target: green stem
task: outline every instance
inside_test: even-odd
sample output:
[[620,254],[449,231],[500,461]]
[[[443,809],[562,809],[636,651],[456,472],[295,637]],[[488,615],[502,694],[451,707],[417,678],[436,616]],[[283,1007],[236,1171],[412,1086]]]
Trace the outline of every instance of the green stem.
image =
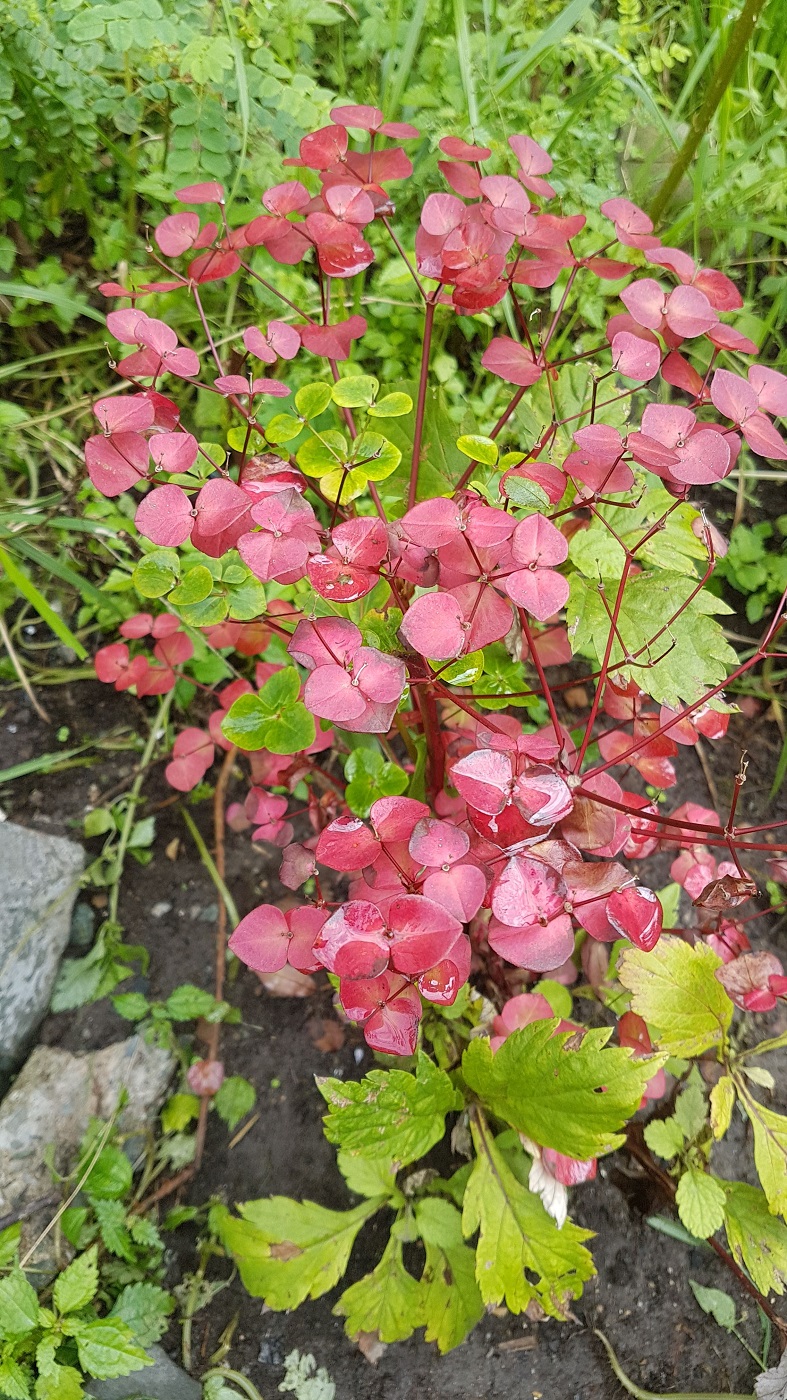
[[182,814],[198,849],[200,857],[224,904],[229,918],[234,929],[239,924],[240,918],[236,905],[224,881],[219,873],[201,834],[198,829],[191,814],[184,808]]
[[416,504],[418,480],[425,411],[430,353],[435,311],[435,302],[430,300],[426,302],[423,338],[421,367],[413,439],[413,446],[407,508],[409,511]]
[[214,1377],[229,1381],[240,1388],[249,1400],[263,1400],[261,1393],[247,1377],[232,1369],[221,1367],[217,1367],[205,1372],[201,1379],[204,1382]]
[[685,139],[667,175],[652,201],[649,212],[654,224],[665,211],[697,151],[727,88],[732,80],[738,63],[748,44],[767,0],[747,0],[733,28],[727,47],[709,85],[704,99],[692,119]]
[[695,1393],[654,1393],[639,1387],[626,1375],[609,1341],[603,1332],[594,1328],[595,1335],[600,1339],[606,1350],[612,1368],[618,1380],[625,1390],[637,1400],[754,1400],[751,1394],[711,1392]]
[[135,822],[137,807],[143,783],[154,752],[162,732],[166,727],[174,692],[172,691],[162,697],[155,717],[151,725],[150,732],[141,760],[139,770],[128,796],[126,812],[121,830],[116,859],[116,875],[110,894],[108,917],[110,922],[116,924],[117,920],[120,886],[128,845]]

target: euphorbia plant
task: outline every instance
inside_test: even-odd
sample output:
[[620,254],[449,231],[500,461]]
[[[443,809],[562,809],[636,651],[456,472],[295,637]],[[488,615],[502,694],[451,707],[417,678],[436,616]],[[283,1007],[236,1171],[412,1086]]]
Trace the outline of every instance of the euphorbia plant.
[[[452,135],[441,142],[440,170],[453,191],[426,194],[414,240],[395,228],[394,188],[413,173],[403,146],[419,133],[370,107],[343,107],[286,162],[298,174],[262,194],[264,213],[230,224],[221,187],[210,182],[177,192],[180,207],[154,230],[155,281],[102,289],[122,304],[107,317],[108,331],[131,351],[116,366],[131,392],[99,401],[86,455],[91,482],[107,496],[140,490],[135,519],[142,555],[132,580],[142,599],[164,599],[166,611],[134,613],[95,660],[99,678],[142,695],[164,692],[189,673],[216,697],[207,725],[178,734],[166,776],[179,791],[197,786],[221,749],[249,753],[251,789],[228,819],[282,850],[281,881],[305,900],[286,914],[270,903],[251,910],[230,936],[232,952],[259,973],[328,971],[341,1009],[379,1053],[417,1058],[412,1069],[373,1070],[360,1084],[321,1083],[341,1169],[363,1203],[343,1214],[276,1198],[220,1214],[219,1226],[248,1286],[280,1309],[327,1290],[342,1276],[357,1229],[383,1205],[397,1218],[380,1265],[339,1300],[349,1332],[402,1338],[422,1324],[443,1350],[461,1341],[487,1304],[564,1316],[593,1269],[584,1231],[566,1221],[567,1187],[594,1177],[597,1157],[621,1145],[628,1120],[701,1057],[713,1089],[708,1119],[701,1080],[682,1088],[669,1144],[683,1224],[701,1238],[725,1226],[731,1250],[757,1291],[780,1290],[787,1270],[783,1183],[787,1122],[759,1103],[728,1037],[733,1007],[766,1012],[786,993],[787,979],[773,954],[752,954],[738,906],[758,893],[748,862],[781,849],[768,828],[735,824],[742,769],[728,813],[667,802],[681,748],[725,735],[730,709],[724,690],[759,661],[778,655],[781,606],[750,657],[739,663],[716,617],[730,610],[705,587],[724,542],[701,508],[704,489],[731,473],[742,447],[783,460],[787,447],[772,419],[787,412],[787,377],[751,362],[757,347],[733,325],[742,300],[730,278],[662,245],[646,215],[626,198],[610,199],[594,214],[553,212],[552,159],[530,136],[514,135],[499,156]],[[363,362],[362,288],[377,253],[401,256],[425,311],[418,383],[383,386]],[[480,376],[485,421],[456,423],[429,377],[435,327],[459,315]],[[281,317],[217,343],[203,286],[242,276],[281,296]],[[752,1122],[764,1195],[710,1175],[710,1147],[728,1126],[736,1095]],[[665,847],[692,908],[663,938],[664,908],[641,863]],[[143,304],[172,291],[192,299],[206,342],[197,354]],[[441,1138],[447,1114],[458,1114],[453,1145],[472,1160],[445,1182],[430,1171],[401,1176]],[[190,430],[197,393],[222,400],[226,440],[206,442]],[[609,297],[603,333],[583,322],[583,287]],[[420,1238],[426,1255],[420,1280],[403,1266],[402,1242]],[[768,1220],[767,1252],[752,1219]]]

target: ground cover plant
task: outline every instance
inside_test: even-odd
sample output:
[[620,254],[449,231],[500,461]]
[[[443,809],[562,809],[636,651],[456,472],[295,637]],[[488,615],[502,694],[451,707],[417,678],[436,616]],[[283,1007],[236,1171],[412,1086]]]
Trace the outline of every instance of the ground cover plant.
[[[134,522],[140,558],[115,584],[125,609],[119,636],[95,655],[100,680],[141,696],[194,698],[194,719],[175,736],[166,777],[177,792],[198,791],[220,752],[219,809],[231,766],[248,754],[250,793],[225,819],[282,851],[280,879],[303,900],[288,912],[264,903],[233,924],[229,950],[259,973],[328,971],[341,1010],[389,1062],[357,1083],[323,1080],[327,1133],[357,1205],[345,1213],[279,1197],[214,1210],[212,1222],[250,1290],[286,1310],[338,1283],[362,1224],[384,1209],[392,1229],[380,1264],[337,1302],[349,1335],[397,1341],[422,1326],[443,1351],[460,1343],[488,1305],[564,1318],[594,1270],[586,1232],[568,1220],[568,1189],[596,1176],[598,1158],[622,1145],[640,1106],[657,1105],[643,1141],[661,1160],[685,1230],[713,1246],[779,1327],[766,1294],[782,1292],[787,1271],[784,1180],[787,1122],[763,1101],[773,1077],[751,1059],[782,1047],[784,1036],[747,1045],[733,1013],[767,1014],[787,995],[787,974],[775,954],[751,949],[745,904],[785,872],[778,823],[736,824],[744,757],[728,811],[668,803],[681,747],[724,736],[731,708],[724,692],[757,665],[782,659],[783,594],[746,659],[739,661],[717,619],[730,609],[707,585],[726,544],[703,509],[703,491],[732,472],[742,445],[777,463],[787,452],[775,420],[787,414],[787,378],[757,360],[757,345],[734,324],[743,299],[732,278],[661,242],[648,216],[624,196],[587,210],[555,205],[551,157],[531,136],[511,134],[505,162],[455,133],[440,140],[440,172],[450,190],[418,190],[420,216],[412,247],[396,228],[397,188],[413,174],[406,148],[419,132],[370,106],[343,106],[302,141],[281,182],[262,192],[262,214],[234,224],[218,181],[188,186],[148,241],[149,273],[103,286],[121,391],[99,399],[84,458],[106,521]],[[389,382],[353,356],[368,328],[357,298],[379,245],[396,250],[422,309],[421,361],[415,382]],[[455,423],[431,374],[434,328],[462,317],[486,415]],[[218,338],[202,297],[245,277],[281,297],[280,315]],[[750,1121],[760,1188],[719,1176],[711,1154],[738,1112]],[[206,344],[201,356],[155,308],[178,303],[191,301]],[[467,1163],[444,1178],[427,1159],[451,1114],[451,1146]],[[206,1104],[221,1084],[221,1066],[210,1055],[189,1081]],[[672,883],[654,891],[644,861],[668,851]],[[581,289],[589,282],[604,306],[599,324],[583,319]],[[294,266],[314,289],[305,306],[288,280]],[[118,1008],[133,1019],[150,1011],[118,996]],[[417,1278],[408,1246],[422,1244]]]

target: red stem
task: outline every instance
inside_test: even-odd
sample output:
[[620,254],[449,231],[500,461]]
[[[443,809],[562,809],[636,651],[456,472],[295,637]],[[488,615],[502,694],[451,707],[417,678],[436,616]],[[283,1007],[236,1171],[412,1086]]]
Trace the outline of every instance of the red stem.
[[428,380],[429,362],[436,302],[431,299],[426,302],[419,387],[414,429],[412,461],[408,493],[408,510],[412,509],[416,502],[419,470]]

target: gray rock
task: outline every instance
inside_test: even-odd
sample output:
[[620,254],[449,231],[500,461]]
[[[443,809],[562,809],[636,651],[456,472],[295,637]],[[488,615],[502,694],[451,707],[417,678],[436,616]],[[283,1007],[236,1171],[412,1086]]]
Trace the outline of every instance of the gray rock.
[[97,1400],[201,1400],[202,1387],[171,1360],[161,1347],[153,1346],[147,1350],[155,1365],[128,1377],[103,1381],[92,1381],[87,1384],[87,1394]]
[[[125,1134],[139,1132],[148,1125],[164,1098],[174,1067],[174,1059],[167,1051],[147,1045],[138,1035],[95,1052],[74,1054],[52,1047],[37,1046],[0,1106],[0,1216],[25,1217],[22,1252],[31,1245],[52,1216],[52,1176],[48,1165],[49,1153],[54,1148],[54,1164],[61,1173],[72,1168],[79,1145],[91,1118],[110,1119],[124,1088],[129,1099],[118,1119],[119,1130]],[[54,1246],[54,1233],[31,1261],[35,1270],[45,1274],[52,1266],[48,1245]]]
[[69,941],[71,914],[84,861],[83,848],[63,838],[2,822],[0,826],[0,1075],[17,1067],[48,1007],[63,950]]

